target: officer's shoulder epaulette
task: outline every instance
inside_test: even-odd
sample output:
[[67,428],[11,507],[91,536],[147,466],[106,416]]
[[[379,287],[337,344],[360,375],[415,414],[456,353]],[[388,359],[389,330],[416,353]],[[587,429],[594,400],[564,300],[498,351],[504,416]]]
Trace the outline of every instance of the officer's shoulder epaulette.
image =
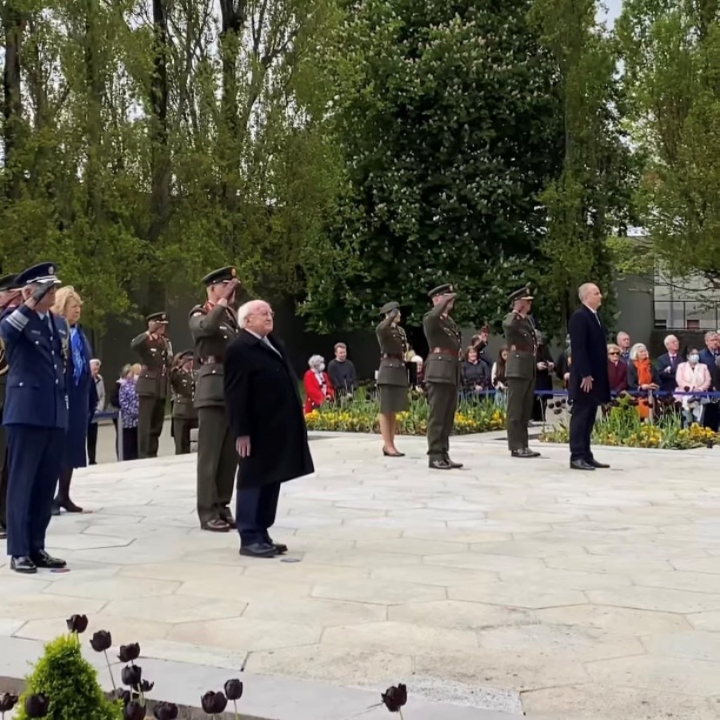
[[203,315],[207,314],[206,308],[202,305],[196,305],[190,310],[189,317],[194,317],[199,315]]

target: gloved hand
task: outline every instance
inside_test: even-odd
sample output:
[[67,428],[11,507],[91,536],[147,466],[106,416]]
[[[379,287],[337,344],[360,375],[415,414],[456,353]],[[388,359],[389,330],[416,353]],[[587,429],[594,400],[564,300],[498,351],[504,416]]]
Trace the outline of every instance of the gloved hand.
[[37,303],[39,303],[55,285],[55,282],[51,280],[45,280],[47,281],[40,282],[33,292],[31,298]]

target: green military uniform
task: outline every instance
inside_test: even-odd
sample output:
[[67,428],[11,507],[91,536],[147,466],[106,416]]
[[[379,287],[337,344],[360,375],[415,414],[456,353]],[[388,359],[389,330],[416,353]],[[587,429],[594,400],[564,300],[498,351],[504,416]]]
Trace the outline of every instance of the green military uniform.
[[191,371],[185,370],[182,366],[188,358],[193,356],[193,351],[189,350],[177,355],[170,373],[170,381],[172,390],[173,404],[172,421],[176,455],[190,453],[190,431],[197,426],[197,411],[194,406],[194,377]]
[[[226,305],[207,303],[192,308],[188,324],[195,344],[195,407],[198,413],[197,506],[197,512],[203,529],[226,532],[234,522],[228,506],[231,502],[238,459],[234,441],[227,422],[224,395],[224,362],[227,346],[238,337],[240,331],[234,311]],[[207,275],[202,282],[207,286],[236,281],[236,268],[222,268]]]
[[380,414],[390,414],[406,411],[408,407],[408,374],[405,362],[405,354],[408,348],[407,338],[404,329],[394,322],[393,312],[399,309],[398,303],[391,302],[381,308],[381,314],[386,314],[385,319],[376,327],[376,334],[380,348],[381,356],[377,379],[380,397]]
[[[172,347],[168,338],[163,335],[151,336],[147,331],[131,340],[131,348],[141,357],[142,369],[136,385],[139,398],[138,437],[138,454],[140,458],[152,458],[157,457],[159,438],[162,432],[168,393],[169,373],[172,356]],[[146,319],[148,323],[153,322],[167,325],[167,314],[162,312],[149,315]]]
[[449,459],[449,437],[453,428],[458,399],[458,392],[460,380],[460,369],[459,356],[462,339],[460,330],[448,313],[448,308],[455,297],[452,285],[442,285],[430,292],[429,297],[444,296],[425,316],[423,321],[424,331],[430,349],[424,368],[424,379],[427,389],[429,409],[427,434],[428,444],[429,466],[435,469],[450,469],[463,466]]
[[[506,367],[507,389],[507,421],[508,445],[513,456],[527,458],[540,455],[529,450],[528,427],[532,414],[537,367],[537,338],[533,324],[527,316],[514,309],[503,319],[503,324],[508,352]],[[523,288],[510,295],[511,303],[524,300],[529,301],[533,299],[529,288]]]

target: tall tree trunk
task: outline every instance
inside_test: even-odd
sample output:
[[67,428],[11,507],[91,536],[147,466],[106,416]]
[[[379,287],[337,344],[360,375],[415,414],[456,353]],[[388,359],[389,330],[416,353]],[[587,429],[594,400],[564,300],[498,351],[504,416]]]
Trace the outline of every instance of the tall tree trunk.
[[16,165],[16,153],[18,149],[22,120],[21,65],[20,58],[24,21],[20,11],[11,0],[5,0],[2,12],[2,19],[5,49],[5,59],[3,76],[4,152],[5,171],[8,178],[5,190],[7,200],[17,200],[21,193],[21,171]]

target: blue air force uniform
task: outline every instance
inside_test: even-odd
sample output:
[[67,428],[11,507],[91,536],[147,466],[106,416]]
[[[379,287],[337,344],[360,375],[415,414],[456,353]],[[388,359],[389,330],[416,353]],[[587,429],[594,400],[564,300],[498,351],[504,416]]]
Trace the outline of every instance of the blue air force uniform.
[[[9,365],[3,421],[7,433],[8,449],[8,525],[7,554],[11,556],[13,569],[23,572],[35,572],[37,567],[63,567],[65,563],[49,556],[45,551],[45,534],[50,521],[54,491],[61,468],[64,441],[68,420],[68,409],[64,367],[69,338],[69,329],[65,320],[49,311],[40,313],[23,304],[15,309],[4,313],[0,319],[0,335],[4,341]],[[29,269],[18,275],[16,281],[20,287],[37,283],[57,283],[54,264],[46,263]]]

